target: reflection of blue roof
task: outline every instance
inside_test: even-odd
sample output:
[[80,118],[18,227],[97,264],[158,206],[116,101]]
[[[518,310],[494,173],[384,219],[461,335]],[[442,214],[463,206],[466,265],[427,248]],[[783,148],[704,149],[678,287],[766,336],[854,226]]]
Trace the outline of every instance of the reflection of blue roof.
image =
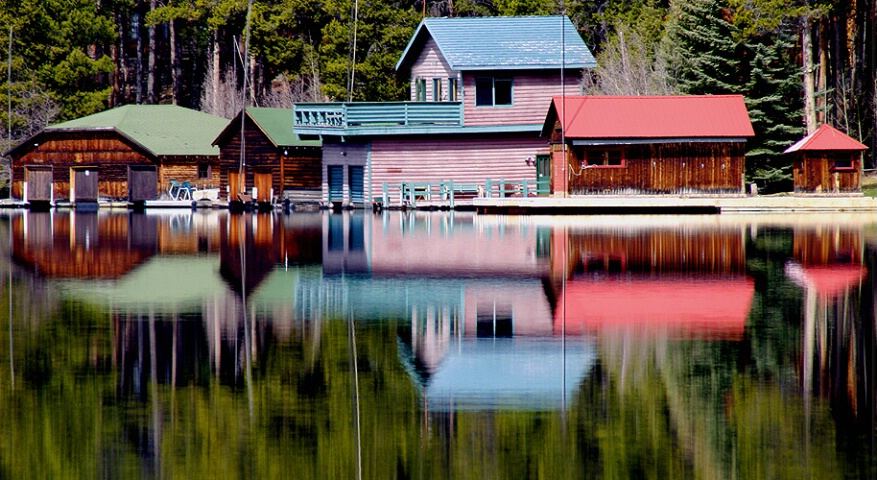
[[592,68],[597,66],[593,56],[569,18],[565,16],[520,16],[516,17],[486,17],[426,18],[419,25],[396,66],[397,70],[409,66],[416,60],[425,41],[430,35],[434,40],[452,70],[509,70],[532,69],[560,69],[562,64],[567,68]]
[[510,339],[468,339],[452,344],[440,365],[425,381],[426,402],[430,411],[467,410],[500,410],[504,409],[537,411],[556,410],[570,403],[578,387],[596,361],[596,347],[591,340],[578,337],[567,339],[565,347],[559,338],[516,338]]

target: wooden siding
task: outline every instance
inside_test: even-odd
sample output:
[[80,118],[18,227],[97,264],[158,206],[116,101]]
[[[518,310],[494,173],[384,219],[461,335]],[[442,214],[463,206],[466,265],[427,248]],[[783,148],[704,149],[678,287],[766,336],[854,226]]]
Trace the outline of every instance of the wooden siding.
[[[515,75],[511,72],[468,72],[463,75],[464,124],[467,126],[488,125],[542,124],[545,120],[551,101],[552,96],[563,94],[558,70],[553,72],[519,74]],[[499,78],[513,78],[513,105],[496,107],[475,107],[475,78],[488,76]],[[581,93],[580,81],[581,71],[569,71],[564,79],[566,94],[577,95]]]
[[[433,97],[433,84],[432,79],[439,78],[442,80],[442,101],[448,101],[448,78],[460,78],[459,72],[452,70],[442,55],[434,39],[429,38],[419,56],[412,66],[411,71],[410,101],[417,101],[415,80],[423,77],[426,81],[426,97],[427,101],[432,101]],[[462,93],[458,91],[458,96]]]
[[[797,153],[793,165],[794,191],[798,193],[852,193],[861,191],[861,153],[809,151]],[[852,162],[853,169],[835,169],[835,163],[839,160]]]
[[194,182],[197,178],[197,162],[202,161],[217,163],[218,157],[170,156],[153,159],[132,143],[115,132],[102,131],[98,132],[47,132],[41,144],[24,152],[20,157],[13,159],[13,197],[23,198],[24,169],[30,167],[47,166],[51,169],[54,182],[54,200],[70,199],[71,169],[90,167],[96,170],[98,175],[98,197],[103,199],[128,200],[128,166],[158,166],[158,191],[166,190],[170,179]]
[[514,137],[488,138],[468,137],[444,138],[373,140],[371,150],[371,182],[367,175],[366,184],[371,186],[371,192],[366,188],[366,198],[381,198],[383,181],[395,186],[404,181],[431,181],[452,180],[456,183],[467,183],[484,184],[486,179],[528,180],[535,187],[536,173],[535,168],[526,164],[526,158],[535,158],[537,154],[547,153],[547,140],[539,137]]
[[99,171],[98,195],[105,198],[118,199],[127,199],[127,165],[154,165],[155,162],[129,141],[114,132],[106,132],[53,132],[46,134],[39,145],[26,151],[20,156],[13,159],[13,197],[23,198],[24,167],[44,165],[51,165],[54,182],[54,196],[55,200],[70,198],[71,167],[93,167]]
[[[246,151],[245,155],[244,182],[245,190],[249,192],[255,185],[255,172],[268,172],[272,176],[270,187],[274,189],[274,195],[281,198],[283,190],[292,189],[296,190],[309,189],[318,190],[320,186],[320,148],[285,148],[288,156],[283,155],[284,147],[276,147],[254,123],[247,117],[244,130]],[[241,136],[239,129],[220,144],[220,163],[215,172],[217,185],[220,187],[221,197],[226,198],[227,189],[230,184],[229,172],[237,172],[240,167]],[[293,128],[291,122],[289,128]],[[264,195],[260,192],[260,198]]]
[[622,167],[583,167],[583,156],[590,150],[605,150],[607,147],[567,147],[568,192],[573,194],[646,194],[689,193],[724,194],[739,194],[743,193],[744,143],[676,143],[672,144],[631,145],[621,148],[626,164]]

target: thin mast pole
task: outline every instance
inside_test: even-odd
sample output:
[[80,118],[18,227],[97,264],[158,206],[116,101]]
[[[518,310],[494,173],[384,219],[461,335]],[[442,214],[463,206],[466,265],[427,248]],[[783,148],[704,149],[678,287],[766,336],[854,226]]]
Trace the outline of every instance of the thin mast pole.
[[[8,63],[7,82],[7,100],[8,114],[7,116],[8,144],[7,148],[12,148],[13,144],[12,135],[12,113],[11,90],[12,62],[12,51],[13,27],[10,25],[9,32]],[[10,199],[12,198],[13,172],[12,160],[10,156],[9,163],[9,178],[8,195]]]
[[245,28],[244,51],[241,56],[243,75],[242,103],[241,120],[240,147],[240,156],[238,176],[238,182],[236,195],[241,192],[245,183],[243,180],[243,173],[245,165],[245,124],[247,101],[248,82],[249,74],[248,68],[249,52],[250,25],[251,11],[253,0],[249,0],[248,4]]

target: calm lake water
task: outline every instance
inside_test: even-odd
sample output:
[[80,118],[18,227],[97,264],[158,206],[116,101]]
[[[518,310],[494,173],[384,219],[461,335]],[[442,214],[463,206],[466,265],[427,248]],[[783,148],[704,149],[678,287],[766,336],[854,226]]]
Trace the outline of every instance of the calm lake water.
[[710,478],[874,478],[877,474],[877,370],[875,320],[877,289],[877,219],[874,215],[517,217],[435,212],[244,214],[222,212],[0,212],[0,478],[291,478],[312,479]]

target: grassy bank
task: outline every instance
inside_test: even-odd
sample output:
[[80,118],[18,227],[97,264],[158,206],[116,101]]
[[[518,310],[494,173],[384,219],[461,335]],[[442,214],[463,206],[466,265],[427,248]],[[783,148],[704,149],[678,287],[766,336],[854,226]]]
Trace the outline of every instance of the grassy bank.
[[877,174],[872,173],[867,175],[863,177],[862,184],[862,189],[865,196],[873,197],[877,197]]

